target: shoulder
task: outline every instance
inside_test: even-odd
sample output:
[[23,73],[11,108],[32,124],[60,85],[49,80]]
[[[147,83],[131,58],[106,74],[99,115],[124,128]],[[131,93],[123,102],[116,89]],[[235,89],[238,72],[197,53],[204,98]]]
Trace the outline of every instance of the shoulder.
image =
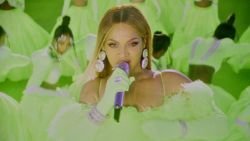
[[89,81],[84,84],[81,91],[80,96],[80,102],[83,103],[90,104],[97,103],[98,97],[97,98],[98,94],[98,92],[101,78],[100,80],[100,78],[96,78],[94,79]]
[[167,69],[169,70],[164,70],[159,73],[157,77],[161,77],[162,81],[163,84],[162,84],[165,89],[165,95],[167,95],[178,92],[179,91],[184,88],[181,86],[186,83],[188,83],[192,82],[188,77],[181,73],[175,70]]
[[175,70],[167,69],[168,70],[156,71],[152,71],[147,74],[146,75],[141,77],[141,79],[140,79],[134,83],[133,84],[137,85],[135,86],[142,85],[140,86],[145,87],[145,84],[152,86],[162,84],[165,86],[167,85],[173,87],[178,87],[182,84],[191,82],[191,81],[188,77],[181,73]]
[[171,80],[175,80],[187,82],[191,82],[191,80],[186,76],[180,72],[176,70],[170,69],[166,69],[168,70],[163,70],[160,72],[164,80],[165,79],[170,79],[171,77]]

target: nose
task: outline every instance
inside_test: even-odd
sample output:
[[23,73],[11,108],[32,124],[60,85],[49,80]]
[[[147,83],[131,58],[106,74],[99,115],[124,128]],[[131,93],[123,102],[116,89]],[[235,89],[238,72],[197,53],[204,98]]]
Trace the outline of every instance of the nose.
[[125,46],[124,46],[120,48],[119,53],[120,57],[123,58],[123,59],[128,57],[129,51],[128,53],[128,48]]

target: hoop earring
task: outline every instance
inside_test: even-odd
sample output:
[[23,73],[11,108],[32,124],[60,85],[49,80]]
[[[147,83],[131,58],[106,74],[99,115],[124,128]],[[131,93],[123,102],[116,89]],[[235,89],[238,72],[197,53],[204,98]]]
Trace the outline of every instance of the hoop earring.
[[105,64],[104,66],[104,61],[106,57],[106,55],[105,51],[102,50],[102,52],[101,50],[98,56],[98,60],[96,61],[95,68],[97,72],[102,72],[104,70]]
[[141,64],[142,69],[146,69],[146,68],[148,65],[148,49],[145,48],[143,51],[142,56],[143,58]]

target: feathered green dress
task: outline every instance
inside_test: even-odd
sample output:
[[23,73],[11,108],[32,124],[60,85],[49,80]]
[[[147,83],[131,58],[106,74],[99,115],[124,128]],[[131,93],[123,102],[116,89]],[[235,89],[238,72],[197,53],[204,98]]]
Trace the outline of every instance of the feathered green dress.
[[128,140],[159,141],[163,140],[166,141],[189,141],[198,140],[203,141],[220,140],[226,137],[229,134],[227,117],[217,107],[214,102],[212,90],[203,83],[199,81],[183,85],[184,90],[175,95],[165,98],[163,105],[157,108],[153,108],[143,112],[139,112],[133,107],[124,107],[121,116],[119,124],[113,118],[113,112],[111,111],[104,122],[99,124],[92,123],[87,117],[89,111],[91,106],[76,103],[63,107],[56,115],[50,124],[49,133],[50,139],[54,141],[66,141],[70,140],[79,141],[84,140],[89,141],[110,140],[108,141],[119,140],[123,141]]

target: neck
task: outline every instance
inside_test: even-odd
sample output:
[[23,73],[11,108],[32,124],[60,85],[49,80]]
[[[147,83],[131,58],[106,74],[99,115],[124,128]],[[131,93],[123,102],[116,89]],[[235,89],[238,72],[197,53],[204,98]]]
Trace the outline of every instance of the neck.
[[150,77],[152,73],[152,71],[145,69],[134,73],[132,73],[128,76],[133,77],[136,79],[134,80],[139,80]]

